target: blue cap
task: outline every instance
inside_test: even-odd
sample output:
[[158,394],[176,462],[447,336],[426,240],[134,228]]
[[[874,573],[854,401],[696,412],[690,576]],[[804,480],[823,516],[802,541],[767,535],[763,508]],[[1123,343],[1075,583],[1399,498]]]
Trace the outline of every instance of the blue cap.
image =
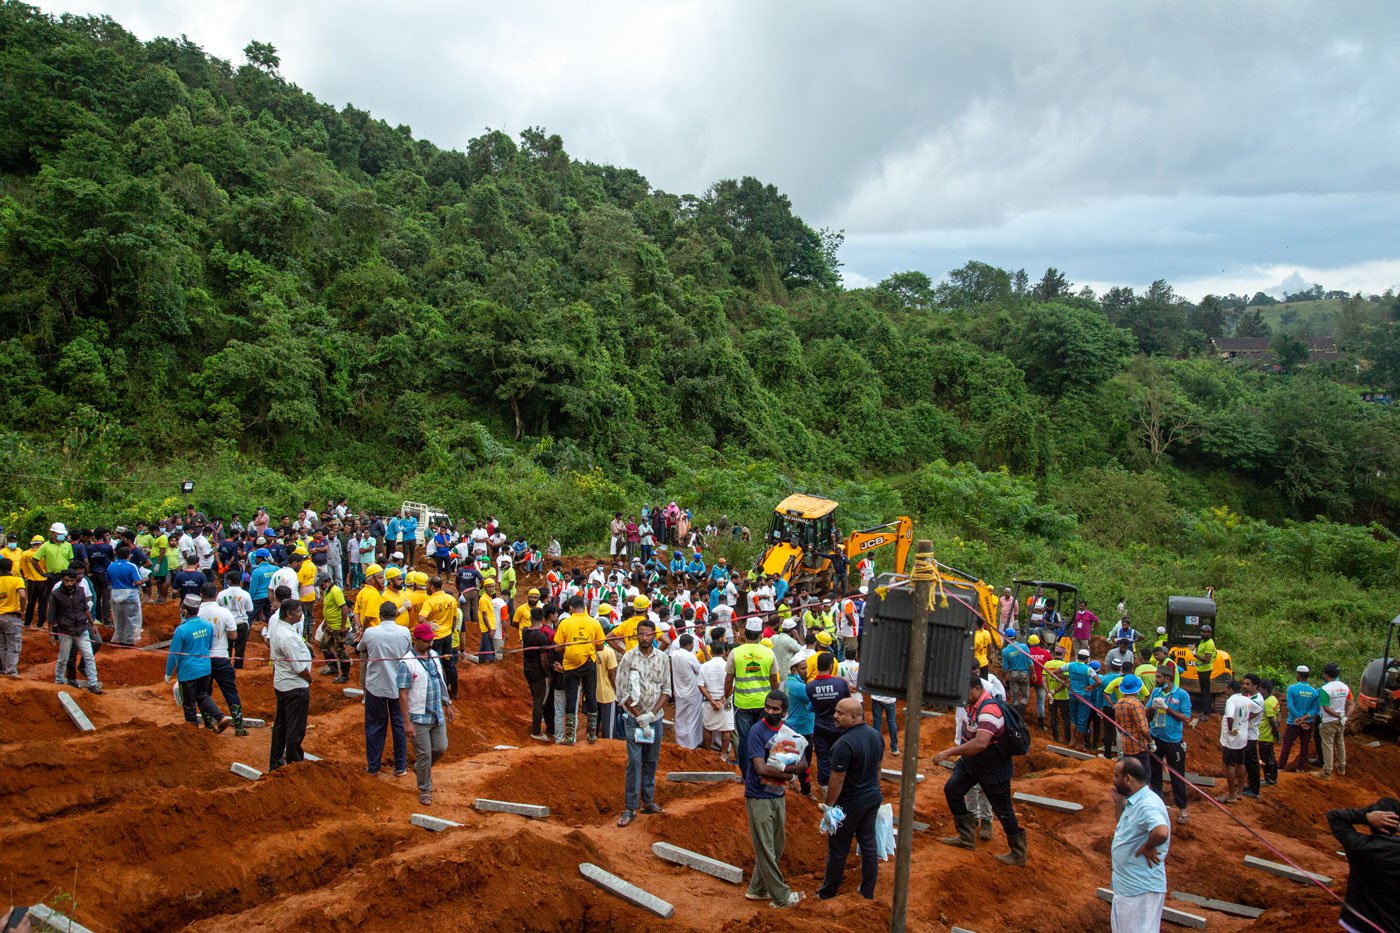
[[1017,630],[1013,627],[1008,627],[1004,632],[1005,637],[1012,639],[1015,639],[1017,636]]
[[266,548],[258,548],[250,555],[255,559],[271,560],[271,552]]
[[1095,660],[1090,662],[1089,666],[1092,670],[1097,671],[1101,669],[1101,663]]
[[1120,691],[1125,694],[1132,694],[1140,692],[1142,688],[1142,682],[1140,678],[1132,673],[1123,677],[1120,687]]

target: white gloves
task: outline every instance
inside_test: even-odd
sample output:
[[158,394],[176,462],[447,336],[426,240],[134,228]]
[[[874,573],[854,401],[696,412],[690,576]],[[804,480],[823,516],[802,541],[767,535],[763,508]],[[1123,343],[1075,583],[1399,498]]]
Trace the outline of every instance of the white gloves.
[[651,712],[647,712],[636,718],[637,726],[644,728],[650,726],[656,719],[655,714]]

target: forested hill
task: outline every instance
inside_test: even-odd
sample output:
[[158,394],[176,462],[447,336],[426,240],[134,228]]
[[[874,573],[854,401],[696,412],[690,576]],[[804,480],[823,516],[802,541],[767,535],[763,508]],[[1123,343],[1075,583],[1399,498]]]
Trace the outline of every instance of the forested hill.
[[1279,334],[1265,366],[1223,364],[1209,349],[1210,337],[1270,334],[1257,308],[1234,296],[1187,303],[1161,281],[1146,292],[1077,290],[1052,268],[1038,280],[973,261],[937,282],[923,271],[898,274],[868,290],[839,286],[839,233],[812,230],[777,189],[752,178],[719,181],[700,196],[656,191],[638,171],[575,160],[548,131],[486,132],[460,151],[440,148],[351,106],[336,109],[281,79],[276,49],[254,41],[236,68],[181,38],[141,42],[108,18],[51,17],[23,4],[0,0],[0,426],[10,468],[0,472],[0,500],[23,531],[50,517],[148,513],[162,506],[181,472],[196,468],[204,503],[221,510],[345,492],[382,507],[409,494],[469,515],[490,509],[530,534],[559,531],[569,546],[599,539],[605,514],[663,494],[760,524],[775,495],[799,485],[842,497],[848,524],[909,512],[989,579],[1035,563],[1100,578],[1098,598],[1228,584],[1257,555],[1350,589],[1352,603],[1309,611],[1362,626],[1400,582],[1392,523],[1399,507],[1400,416],[1362,400],[1361,388],[1400,383],[1400,347],[1392,295],[1338,303],[1342,359],[1308,364],[1306,346]]

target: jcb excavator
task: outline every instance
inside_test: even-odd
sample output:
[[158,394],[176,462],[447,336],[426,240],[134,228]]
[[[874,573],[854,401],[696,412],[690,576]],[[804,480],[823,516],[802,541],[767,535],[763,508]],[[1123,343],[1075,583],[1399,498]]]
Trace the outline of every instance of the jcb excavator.
[[815,585],[820,591],[831,587],[838,564],[847,566],[869,552],[891,544],[895,545],[895,572],[903,573],[912,544],[913,526],[909,516],[901,516],[894,521],[852,533],[841,541],[835,522],[835,511],[840,503],[813,496],[794,493],[778,504],[766,541],[767,546],[755,567],[759,573],[781,576],[794,587],[804,583]]

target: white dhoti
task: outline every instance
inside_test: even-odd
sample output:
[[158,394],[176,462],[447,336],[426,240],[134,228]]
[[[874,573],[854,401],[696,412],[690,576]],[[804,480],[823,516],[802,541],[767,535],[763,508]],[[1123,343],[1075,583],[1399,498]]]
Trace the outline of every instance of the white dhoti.
[[1162,916],[1166,893],[1158,892],[1127,896],[1115,895],[1112,903],[1111,914],[1111,925],[1112,933],[1157,933],[1161,928]]
[[734,716],[732,703],[726,701],[719,710],[714,709],[712,705],[707,702],[702,702],[703,712],[703,728],[712,733],[730,732],[734,731]]
[[706,705],[700,691],[701,666],[694,653],[677,647],[671,654],[672,677],[675,694],[675,738],[678,745],[691,749],[699,747],[703,737],[704,709]]

